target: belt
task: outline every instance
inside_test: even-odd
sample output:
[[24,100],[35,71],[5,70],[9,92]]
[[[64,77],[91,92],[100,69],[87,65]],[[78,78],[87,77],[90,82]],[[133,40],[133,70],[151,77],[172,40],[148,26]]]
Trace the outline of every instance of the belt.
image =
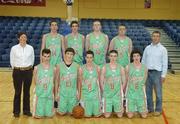
[[24,71],[32,69],[32,66],[27,66],[29,67],[14,67],[15,70],[19,70]]
[[148,69],[149,72],[156,71],[158,70],[152,69]]

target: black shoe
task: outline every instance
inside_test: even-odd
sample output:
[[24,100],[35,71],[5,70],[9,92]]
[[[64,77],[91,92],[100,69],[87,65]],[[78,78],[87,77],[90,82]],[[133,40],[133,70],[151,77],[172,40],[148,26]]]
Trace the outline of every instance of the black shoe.
[[19,118],[19,114],[14,114],[14,116],[15,118]]
[[30,117],[32,116],[32,113],[30,112],[24,112],[23,114]]
[[58,102],[56,101],[54,101],[54,108],[58,108]]

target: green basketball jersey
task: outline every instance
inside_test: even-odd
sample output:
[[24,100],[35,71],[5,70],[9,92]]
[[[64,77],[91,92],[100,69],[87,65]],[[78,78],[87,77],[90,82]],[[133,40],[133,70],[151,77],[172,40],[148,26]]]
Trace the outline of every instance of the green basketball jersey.
[[51,67],[48,69],[44,69],[42,65],[43,64],[39,64],[37,67],[37,76],[36,85],[35,92],[38,97],[44,97],[53,98],[53,94],[54,86],[53,79],[54,75],[53,66],[49,66]]
[[107,44],[106,41],[107,43],[105,36],[106,35],[102,33],[97,37],[92,33],[89,34],[90,38],[90,51],[91,49],[94,53],[94,63],[98,65],[103,65],[105,63],[105,59],[106,55],[105,56],[106,52],[106,48],[105,50]]
[[52,37],[52,36],[50,33],[46,34],[45,39],[46,39],[45,44],[46,42],[45,47],[51,50],[51,53],[50,64],[55,65],[59,64],[62,60],[61,46],[62,40],[61,42],[62,35],[59,34],[58,33],[56,37]]
[[73,48],[75,50],[75,54],[73,58],[74,60],[74,62],[79,63],[77,64],[82,65],[83,63],[83,52],[82,41],[83,35],[79,34],[78,33],[78,37],[76,38],[71,35],[73,34],[68,34],[67,37],[67,46]]
[[125,67],[129,64],[130,60],[128,55],[129,53],[129,43],[130,39],[127,37],[123,40],[119,39],[119,36],[115,36],[117,37],[113,38],[114,44],[114,49],[118,51],[118,57],[117,62],[124,67]]
[[133,64],[131,64],[133,63],[129,64],[129,78],[127,86],[126,95],[127,97],[136,98],[137,96],[141,97],[140,96],[144,97],[144,91],[143,89],[145,85],[146,80],[145,79],[145,65],[142,64],[141,68],[139,69],[135,68]]
[[94,66],[92,71],[89,71],[86,66],[87,65],[83,65],[82,68],[83,72],[82,77],[83,78],[82,85],[82,93],[81,95],[83,100],[88,100],[99,99],[100,94],[99,93],[99,87],[98,82],[99,84],[98,77],[97,67],[96,65],[92,65]]
[[58,95],[62,95],[66,97],[76,97],[77,91],[77,79],[78,67],[79,65],[73,62],[70,67],[67,67],[64,62],[61,62],[60,65],[60,88],[59,86],[60,94]]
[[121,97],[121,90],[122,86],[120,85],[122,85],[121,76],[121,66],[117,64],[117,68],[116,69],[112,69],[110,68],[110,64],[106,64],[105,67],[106,67],[105,80],[104,85],[104,89],[103,96],[106,98],[111,98],[116,95],[119,94]]

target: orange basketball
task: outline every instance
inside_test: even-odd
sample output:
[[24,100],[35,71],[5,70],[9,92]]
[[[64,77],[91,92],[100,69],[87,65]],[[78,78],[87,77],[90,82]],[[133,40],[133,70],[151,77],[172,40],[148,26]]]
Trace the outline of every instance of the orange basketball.
[[78,119],[83,118],[84,114],[84,108],[82,106],[78,105],[74,107],[72,113],[74,118]]

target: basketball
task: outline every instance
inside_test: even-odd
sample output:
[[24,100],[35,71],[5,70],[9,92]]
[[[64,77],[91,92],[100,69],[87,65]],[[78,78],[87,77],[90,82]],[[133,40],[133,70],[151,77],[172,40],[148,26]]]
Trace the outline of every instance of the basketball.
[[74,107],[72,113],[74,118],[78,119],[83,118],[84,114],[84,108],[82,106],[78,105]]

